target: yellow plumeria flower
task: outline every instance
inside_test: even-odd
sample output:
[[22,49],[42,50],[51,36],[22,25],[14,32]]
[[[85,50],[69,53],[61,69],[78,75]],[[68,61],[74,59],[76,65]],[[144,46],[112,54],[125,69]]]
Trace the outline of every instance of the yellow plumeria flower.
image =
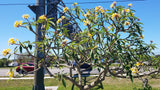
[[130,24],[130,22],[125,22],[124,26],[125,25],[126,26]]
[[133,67],[129,70],[131,70],[133,74],[138,73],[139,73],[137,68],[135,67]]
[[65,12],[67,12],[69,10],[68,7],[64,7],[63,10]]
[[105,13],[105,10],[103,9],[101,9],[101,13]]
[[56,56],[52,59],[56,60],[58,58]]
[[117,2],[115,0],[110,6],[110,8],[114,8],[115,7]]
[[76,1],[73,5],[72,3],[73,6],[77,5]]
[[97,17],[97,14],[91,14],[95,17]]
[[62,49],[63,48],[63,44],[61,44]]
[[115,17],[116,19],[120,17],[120,14],[116,13],[114,13],[113,15],[112,13],[112,17],[113,21]]
[[144,64],[145,63],[141,63],[142,67]]
[[7,71],[7,76],[8,74],[11,79],[14,75],[14,72],[12,71],[8,72]]
[[41,15],[39,18],[39,19],[44,20],[48,19],[47,18],[46,15]]
[[131,16],[134,16],[135,13],[131,13]]
[[97,45],[95,45],[94,48],[97,48]]
[[65,19],[65,16],[62,16],[61,18],[62,20]]
[[91,22],[87,19],[83,21],[85,26],[90,25]]
[[103,7],[102,6],[98,6],[99,10],[103,9]]
[[62,34],[58,34],[58,36],[62,36]]
[[106,27],[110,30],[111,30],[110,26]]
[[132,7],[132,3],[131,3],[127,5],[130,7]]
[[15,29],[20,26],[22,26],[22,21],[16,21],[14,24]]
[[125,12],[128,12],[126,13],[130,12],[130,9],[125,9]]
[[15,44],[17,42],[13,39],[15,38],[10,38],[8,41],[9,46],[11,44]]
[[22,18],[27,19],[30,17],[28,14],[24,14],[22,17]]
[[62,20],[63,19],[59,18],[56,23],[58,24],[62,22]]
[[89,11],[85,14],[84,15],[85,17],[89,17],[90,14]]
[[5,56],[11,52],[11,49],[4,49],[2,52],[3,56]]
[[92,35],[89,33],[88,34],[88,35],[91,39]]
[[95,7],[95,11],[96,13],[99,9],[99,7]]
[[92,50],[98,47],[96,46],[98,45],[95,45],[92,49]]
[[144,39],[144,35],[141,35],[140,38],[143,39]]
[[141,63],[139,62],[137,62],[136,65],[137,66],[141,65]]
[[66,39],[62,41],[62,45],[65,46],[66,45],[68,40]]
[[13,71],[11,71],[9,75],[9,76],[11,79],[14,75]]

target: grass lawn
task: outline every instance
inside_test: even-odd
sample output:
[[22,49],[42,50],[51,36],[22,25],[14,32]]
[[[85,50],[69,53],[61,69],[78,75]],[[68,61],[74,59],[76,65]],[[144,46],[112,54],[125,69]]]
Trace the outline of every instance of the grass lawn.
[[[133,90],[133,88],[135,88],[134,90],[141,88],[142,84],[140,80],[136,79],[134,79],[134,83],[131,82],[130,79],[120,79],[116,78],[106,77],[105,81],[103,81],[103,84],[104,90]],[[33,80],[11,80],[7,82],[6,80],[0,80],[0,90],[32,90],[33,82]],[[64,87],[63,86],[58,80],[54,79],[45,79],[45,86],[59,86],[58,90],[71,90],[72,83],[66,80],[67,87],[66,88]],[[149,83],[152,87],[152,90],[160,90],[160,79],[151,79],[150,81],[149,79]],[[97,90],[98,86],[94,88],[91,90]],[[78,90],[78,89],[76,86],[74,90]],[[102,89],[98,89],[99,90],[103,90]]]

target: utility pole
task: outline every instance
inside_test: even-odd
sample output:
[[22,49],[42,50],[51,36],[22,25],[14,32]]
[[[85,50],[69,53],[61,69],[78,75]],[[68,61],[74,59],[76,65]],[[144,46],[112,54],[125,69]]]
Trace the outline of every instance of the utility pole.
[[[40,51],[41,47],[37,47],[36,45],[37,52],[36,50],[36,57],[37,57],[39,58],[37,59],[38,58],[35,59],[34,62],[35,66],[34,64],[34,71],[35,69],[34,76],[34,82],[33,89],[31,90],[45,90],[44,83],[44,69],[41,65],[40,68],[41,69],[36,70],[37,68],[38,68],[38,63],[40,60],[40,59],[44,58],[44,56],[43,52]],[[29,6],[29,7],[36,15],[36,20],[38,20],[39,16],[44,15],[45,13],[45,0],[37,0],[36,3],[37,4],[33,6]],[[38,25],[36,27],[36,33],[39,35],[37,36],[36,34],[35,38],[35,41],[38,42],[42,41],[41,37],[43,32],[41,29],[42,24],[38,23]]]
[[[36,0],[36,5],[30,6],[29,7],[36,15],[36,20],[38,20],[39,16],[44,15],[46,15],[48,19],[49,18],[55,18],[52,20],[55,24],[59,15],[60,18],[62,16],[59,14],[63,12],[64,13],[63,11],[59,13],[58,12],[58,8],[57,9],[58,4],[59,4],[63,7],[58,7],[61,8],[61,10],[63,10],[62,8],[65,6],[64,3],[62,3],[60,4],[61,0]],[[36,52],[36,57],[38,57],[38,59],[35,59],[34,62],[35,65],[34,68],[36,71],[34,73],[34,81],[33,90],[45,90],[44,83],[44,69],[41,65],[40,69],[36,70],[38,67],[38,63],[41,59],[46,58],[43,56],[45,56],[43,52],[41,52],[41,49],[43,48],[39,47],[36,46],[37,51]],[[36,27],[36,33],[39,35],[37,36],[36,34],[35,40],[37,42],[43,41],[42,40],[43,30],[41,29],[42,25],[43,24],[38,23],[38,25]],[[71,33],[75,31],[74,29],[73,31],[73,24],[68,26],[67,25],[67,29],[71,30],[70,31],[69,33]],[[47,11],[45,11],[45,2],[47,2]],[[76,28],[79,32],[80,29],[78,25],[77,27],[77,24],[76,23]],[[69,22],[68,20],[66,23]],[[78,30],[77,28],[78,27]]]

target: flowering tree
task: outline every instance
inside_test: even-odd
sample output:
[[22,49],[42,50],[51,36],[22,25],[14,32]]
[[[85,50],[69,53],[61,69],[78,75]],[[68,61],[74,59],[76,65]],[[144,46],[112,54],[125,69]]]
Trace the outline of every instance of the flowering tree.
[[[25,50],[31,56],[35,58],[39,58],[34,55],[30,52],[33,46],[36,50],[41,46],[41,52],[45,53],[44,54],[44,58],[38,63],[42,64],[38,67],[44,67],[50,75],[54,76],[47,68],[45,65],[46,57],[48,56],[52,57],[52,61],[58,65],[59,68],[64,66],[75,69],[78,74],[78,82],[74,81],[74,79],[66,74],[58,75],[62,80],[62,81],[65,86],[65,82],[63,78],[67,79],[77,86],[81,90],[87,90],[94,87],[100,83],[104,80],[106,75],[109,74],[115,77],[124,78],[129,77],[133,82],[133,78],[138,78],[142,80],[146,88],[148,84],[147,79],[143,79],[142,77],[148,75],[159,73],[159,59],[152,59],[151,54],[153,49],[155,49],[155,46],[152,41],[148,44],[144,43],[143,39],[144,37],[140,19],[135,16],[132,8],[132,4],[128,4],[128,8],[121,6],[116,6],[116,2],[113,2],[110,7],[112,9],[105,9],[99,5],[93,9],[81,10],[77,3],[74,3],[72,9],[69,9],[66,7],[63,8],[64,13],[68,15],[73,18],[68,18],[64,16],[58,19],[56,23],[51,22],[52,18],[48,18],[44,15],[40,16],[38,21],[29,21],[29,15],[23,15],[23,18],[28,22],[16,21],[14,27],[22,27],[26,28],[33,33],[38,36],[38,34],[33,30],[33,26],[37,26],[37,22],[42,24],[41,30],[43,34],[40,38],[43,40],[40,42],[31,42],[29,41],[21,42],[12,38],[9,40],[9,44],[13,44],[17,45],[15,49],[19,49],[20,51]],[[80,66],[86,63],[92,66],[92,68],[96,68],[99,72],[98,77],[92,82],[83,86],[82,81]],[[65,27],[71,23],[63,24],[62,23],[67,20],[74,20],[75,23],[80,22],[77,24],[81,25],[83,24],[84,29],[78,33],[67,33],[70,31]],[[68,64],[69,60],[76,62],[76,66],[72,65],[70,66],[62,65],[59,63],[61,60],[67,62]],[[10,49],[6,49],[3,51],[3,55],[10,54]],[[156,67],[151,70],[147,65],[154,66]],[[144,62],[150,60],[149,65]],[[50,29],[50,26],[54,28],[55,29]],[[119,64],[114,65],[118,62]],[[17,54],[16,52],[13,53]]]

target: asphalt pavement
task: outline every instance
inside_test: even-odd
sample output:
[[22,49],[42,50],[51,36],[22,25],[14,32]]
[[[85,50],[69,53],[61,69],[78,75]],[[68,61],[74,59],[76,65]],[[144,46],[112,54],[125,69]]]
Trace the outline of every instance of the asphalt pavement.
[[[49,66],[49,70],[50,70],[52,74],[59,73],[69,73],[69,68],[62,68],[60,69],[55,67],[51,68]],[[0,76],[7,76],[7,71],[8,73],[10,69],[8,68],[0,68]],[[92,70],[90,73],[93,74],[98,74],[99,73],[97,69]],[[26,76],[33,76],[35,74],[29,74]],[[14,75],[18,74],[14,69]],[[73,71],[73,74],[77,72]],[[44,74],[47,75],[47,74],[48,73]]]

